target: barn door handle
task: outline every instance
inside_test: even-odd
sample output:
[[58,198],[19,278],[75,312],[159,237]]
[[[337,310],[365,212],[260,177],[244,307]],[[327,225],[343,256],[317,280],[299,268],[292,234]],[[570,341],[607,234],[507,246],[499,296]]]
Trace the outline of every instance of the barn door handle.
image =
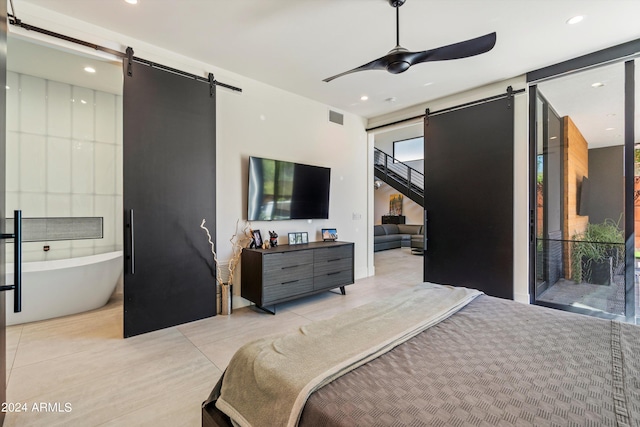
[[423,235],[423,251],[426,252],[427,250],[427,244],[428,238],[427,234],[428,216],[428,212],[425,208],[424,212],[424,216]]
[[128,228],[129,226],[130,248],[130,253],[129,257],[130,263],[130,274],[135,274],[135,245],[134,222],[134,209],[130,209],[129,222]]
[[22,263],[22,210],[14,210],[14,233],[6,233],[0,234],[0,238],[5,239],[14,239],[14,284],[0,286],[0,291],[14,290],[14,312],[18,313],[21,312],[22,271],[21,267]]

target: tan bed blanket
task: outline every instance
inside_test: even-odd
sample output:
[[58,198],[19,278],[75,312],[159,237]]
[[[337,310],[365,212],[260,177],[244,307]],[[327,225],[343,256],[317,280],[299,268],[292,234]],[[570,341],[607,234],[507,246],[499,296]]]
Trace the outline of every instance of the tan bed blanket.
[[476,290],[427,283],[423,283],[387,299],[368,304],[338,315],[330,319],[303,326],[293,333],[263,338],[244,345],[235,353],[225,373],[220,395],[215,406],[241,426],[258,426],[267,424],[274,426],[296,426],[307,398],[311,393],[347,372],[364,364],[450,316],[482,293]]

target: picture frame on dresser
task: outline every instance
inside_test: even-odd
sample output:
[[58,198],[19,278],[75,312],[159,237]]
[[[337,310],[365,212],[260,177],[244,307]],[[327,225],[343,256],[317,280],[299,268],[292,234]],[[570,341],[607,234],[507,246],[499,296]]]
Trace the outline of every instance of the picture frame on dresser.
[[293,233],[288,233],[288,241],[289,245],[307,244],[308,242],[308,233],[306,232],[291,232]]
[[321,231],[323,241],[336,241],[338,237],[336,228],[322,228]]
[[256,247],[261,247],[263,243],[263,242],[260,230],[253,230],[251,231],[254,241]]

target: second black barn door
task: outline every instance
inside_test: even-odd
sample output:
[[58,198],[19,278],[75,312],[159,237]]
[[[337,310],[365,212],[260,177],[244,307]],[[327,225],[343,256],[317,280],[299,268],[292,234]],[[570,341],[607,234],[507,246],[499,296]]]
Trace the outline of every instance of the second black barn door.
[[131,336],[215,315],[216,311],[215,279],[211,268],[212,257],[206,235],[200,227],[201,219],[206,218],[211,233],[215,237],[215,116],[215,89],[211,94],[209,84],[134,62],[131,76],[125,75],[123,103],[124,119],[124,141],[123,145],[125,236],[124,337]]
[[425,151],[424,160],[425,180],[426,248],[424,255],[424,279],[431,282],[476,288],[492,296],[513,299],[513,99],[504,98],[465,108],[425,117]]

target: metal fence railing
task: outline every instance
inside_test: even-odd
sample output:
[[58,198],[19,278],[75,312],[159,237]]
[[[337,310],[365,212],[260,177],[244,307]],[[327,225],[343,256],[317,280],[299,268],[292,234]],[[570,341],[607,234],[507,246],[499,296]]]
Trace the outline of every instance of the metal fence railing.
[[414,192],[424,197],[424,175],[419,171],[409,166],[402,162],[396,160],[391,156],[376,148],[374,152],[374,167],[383,173],[387,177],[395,180],[406,187],[407,193]]

